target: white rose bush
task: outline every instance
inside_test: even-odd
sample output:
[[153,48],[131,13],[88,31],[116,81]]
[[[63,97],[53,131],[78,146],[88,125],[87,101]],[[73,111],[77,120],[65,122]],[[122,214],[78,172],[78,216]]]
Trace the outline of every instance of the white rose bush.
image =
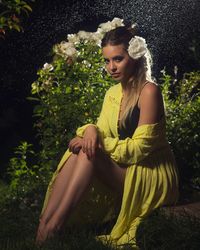
[[54,45],[52,49],[52,62],[46,62],[38,71],[38,79],[32,85],[32,91],[33,97],[28,98],[38,102],[34,110],[34,114],[37,118],[35,124],[45,156],[49,159],[54,159],[54,165],[62,154],[66,149],[69,141],[75,133],[77,127],[90,122],[95,122],[100,110],[105,92],[114,82],[107,74],[104,68],[104,60],[101,53],[100,43],[103,36],[108,30],[113,29],[119,26],[123,26],[123,20],[114,17],[113,21],[98,26],[97,32],[89,32],[81,30],[76,34],[68,34],[66,40]]

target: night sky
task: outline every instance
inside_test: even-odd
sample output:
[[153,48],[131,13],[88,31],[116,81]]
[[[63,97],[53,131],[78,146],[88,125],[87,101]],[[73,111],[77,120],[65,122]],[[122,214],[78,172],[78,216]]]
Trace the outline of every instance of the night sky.
[[142,0],[115,0],[111,1],[99,0],[89,1],[85,0],[81,1],[72,0],[60,1],[52,1],[36,0],[33,5],[33,11],[30,15],[24,22],[24,33],[10,32],[5,39],[0,41],[0,135],[1,143],[0,168],[2,174],[6,167],[9,157],[13,156],[14,147],[16,147],[22,139],[37,145],[33,123],[32,112],[34,104],[25,98],[30,95],[31,84],[37,77],[36,71],[46,62],[50,61],[49,53],[53,45],[66,39],[68,33],[75,33],[80,30],[95,31],[100,23],[111,20],[115,17],[123,18],[124,20],[138,23],[140,29],[138,34],[145,38],[153,55],[154,63],[153,72],[159,83],[160,71],[166,66],[167,71],[173,74],[173,66],[178,65],[180,75],[186,71],[197,70],[199,67],[198,63],[193,59],[191,49],[193,42],[200,40],[200,0],[152,0],[148,1]]

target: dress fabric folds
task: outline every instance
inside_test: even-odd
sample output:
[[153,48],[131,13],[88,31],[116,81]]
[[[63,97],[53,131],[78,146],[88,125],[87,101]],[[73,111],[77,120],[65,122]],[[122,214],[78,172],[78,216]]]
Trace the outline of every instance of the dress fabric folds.
[[[127,168],[124,187],[122,202],[119,214],[116,222],[110,234],[96,237],[103,242],[112,242],[114,245],[121,246],[128,244],[136,247],[136,241],[135,237],[137,228],[142,219],[144,218],[156,208],[166,205],[172,205],[176,203],[178,199],[178,173],[176,163],[165,134],[165,118],[163,117],[158,123],[150,124],[145,124],[137,127],[131,138],[127,137],[124,141],[119,139],[118,130],[118,120],[120,105],[122,97],[122,87],[120,82],[110,88],[106,93],[101,112],[96,124],[95,124],[102,142],[104,149],[111,159],[120,164],[126,164]],[[53,176],[48,188],[41,214],[42,214],[46,206],[56,177],[63,165],[72,153],[67,150],[60,162]],[[81,137],[83,137],[85,129],[92,124],[87,124],[77,129],[76,134]]]

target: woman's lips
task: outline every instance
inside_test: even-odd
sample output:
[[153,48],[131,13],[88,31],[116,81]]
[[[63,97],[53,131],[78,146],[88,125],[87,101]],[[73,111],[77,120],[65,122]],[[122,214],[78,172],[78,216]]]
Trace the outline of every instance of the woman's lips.
[[119,73],[115,73],[111,74],[113,77],[117,77],[121,74]]

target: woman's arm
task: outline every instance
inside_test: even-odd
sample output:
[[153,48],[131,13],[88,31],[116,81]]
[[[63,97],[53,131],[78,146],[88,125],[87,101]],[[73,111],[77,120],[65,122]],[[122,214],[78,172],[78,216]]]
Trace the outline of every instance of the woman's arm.
[[150,124],[154,123],[159,122],[160,118],[164,115],[164,109],[163,100],[160,88],[156,84],[152,83],[147,83],[142,90],[138,103],[138,105],[140,109],[140,115],[138,125],[139,126],[143,124]]
[[89,126],[94,126],[98,131],[100,137],[102,137],[111,136],[110,130],[108,122],[108,119],[106,113],[106,107],[108,107],[107,102],[108,104],[108,90],[105,95],[101,111],[99,117],[97,119],[97,123],[95,124],[87,124],[80,127],[76,130],[76,135],[82,137],[83,137],[86,130]]

